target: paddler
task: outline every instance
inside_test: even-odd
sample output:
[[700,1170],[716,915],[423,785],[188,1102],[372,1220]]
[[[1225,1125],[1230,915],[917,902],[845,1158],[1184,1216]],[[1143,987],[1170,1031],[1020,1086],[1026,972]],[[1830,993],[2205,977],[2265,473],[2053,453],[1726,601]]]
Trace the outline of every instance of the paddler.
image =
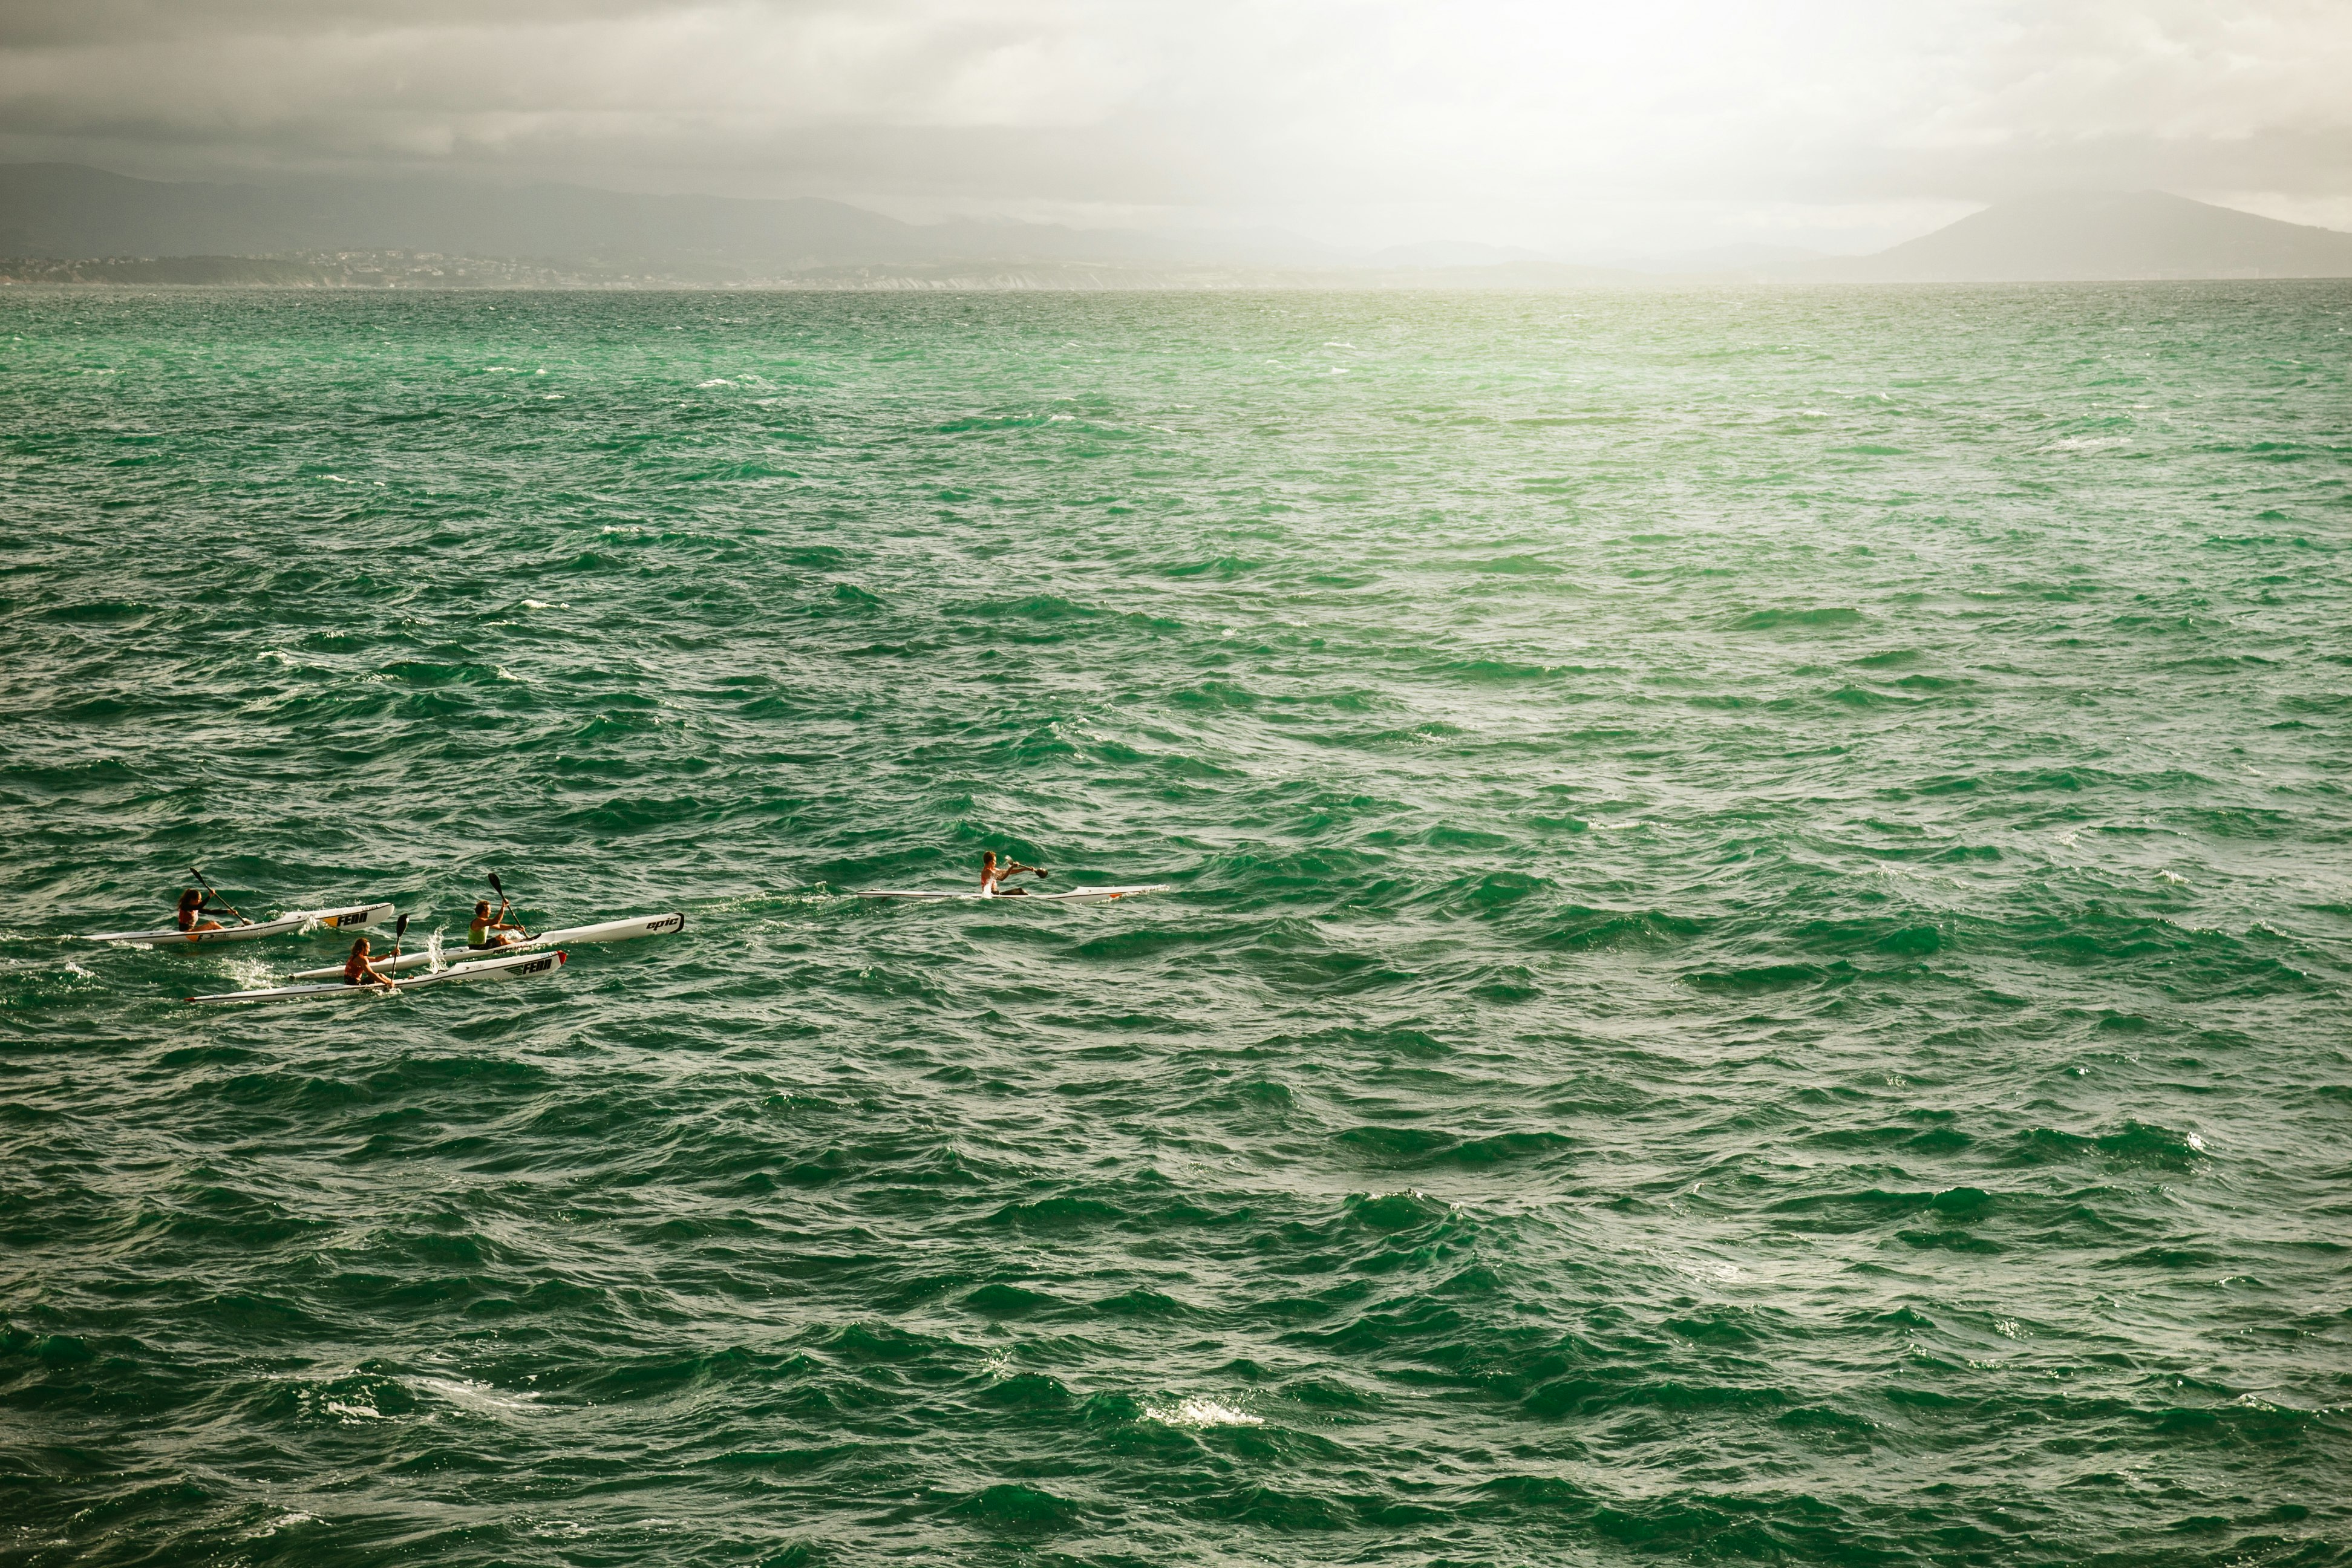
[[352,985],[382,984],[389,986],[394,984],[393,976],[374,966],[370,956],[370,942],[364,935],[354,940],[343,971],[344,984]]
[[1019,874],[1027,873],[1043,877],[1048,874],[1043,868],[1020,864],[1009,859],[1000,865],[992,851],[983,851],[980,889],[984,896],[1025,896],[1025,889],[1001,887],[1002,879]]
[[217,921],[202,918],[207,897],[194,888],[184,889],[177,905],[177,929],[183,931],[215,931],[224,929]]
[[523,939],[526,933],[522,924],[505,921],[510,903],[502,896],[498,913],[493,917],[488,900],[478,901],[468,935],[468,947],[478,949],[507,945]]

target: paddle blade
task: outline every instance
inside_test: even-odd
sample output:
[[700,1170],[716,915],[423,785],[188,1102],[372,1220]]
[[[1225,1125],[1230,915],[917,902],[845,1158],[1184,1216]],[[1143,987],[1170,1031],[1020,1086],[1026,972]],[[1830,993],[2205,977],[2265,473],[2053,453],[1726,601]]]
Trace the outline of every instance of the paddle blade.
[[395,923],[395,939],[396,944],[404,935],[404,931],[411,917],[405,913],[397,917]]
[[498,872],[490,872],[488,879],[489,885],[502,899],[506,896]]

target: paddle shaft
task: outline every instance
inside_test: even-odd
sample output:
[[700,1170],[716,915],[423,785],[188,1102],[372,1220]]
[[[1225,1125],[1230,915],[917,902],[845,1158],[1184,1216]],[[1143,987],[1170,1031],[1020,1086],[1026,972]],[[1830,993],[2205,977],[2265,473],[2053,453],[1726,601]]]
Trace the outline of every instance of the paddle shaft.
[[[510,905],[510,901],[503,887],[498,873],[493,872],[488,874],[488,879],[494,891],[499,894],[501,904],[501,916]],[[529,940],[529,933],[526,928],[518,925],[517,929],[521,931],[521,940]]]
[[248,918],[220,896],[198,868],[191,867],[191,871],[210,898],[219,900],[222,908],[226,909],[242,921],[252,923]]
[[398,917],[395,922],[395,946],[392,963],[393,966],[387,973],[397,973],[397,966],[405,929],[411,917],[404,913]]

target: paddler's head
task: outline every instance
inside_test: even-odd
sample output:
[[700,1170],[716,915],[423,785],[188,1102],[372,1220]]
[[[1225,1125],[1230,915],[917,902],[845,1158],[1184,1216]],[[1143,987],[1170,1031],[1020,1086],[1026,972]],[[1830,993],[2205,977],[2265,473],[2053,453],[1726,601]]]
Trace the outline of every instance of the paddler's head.
[[196,889],[184,889],[179,900],[178,908],[183,912],[192,911],[199,908],[202,902],[202,895]]
[[983,871],[993,869],[996,864],[996,858],[992,851],[983,851]]
[[351,952],[351,956],[356,958],[365,956],[370,951],[370,944],[367,937],[362,935],[355,940]]
[[477,905],[475,912],[477,918],[487,918],[490,912],[490,908],[487,900],[479,900]]

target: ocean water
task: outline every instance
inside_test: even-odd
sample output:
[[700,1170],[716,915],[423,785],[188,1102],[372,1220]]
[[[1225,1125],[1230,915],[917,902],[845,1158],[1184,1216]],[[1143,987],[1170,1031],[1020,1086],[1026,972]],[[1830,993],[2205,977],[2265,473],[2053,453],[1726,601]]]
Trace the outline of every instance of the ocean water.
[[[0,1561],[31,1564],[1444,1563],[2341,1563],[2352,1558],[2352,284],[2305,283],[1448,297],[6,294],[0,324]],[[557,977],[270,1010],[182,1004],[341,956],[331,933],[186,954],[88,945],[74,933],[163,924],[194,863],[252,915],[380,895],[454,945],[493,869],[535,924],[682,910],[679,937],[575,951]],[[983,847],[1050,866],[1052,883],[1168,881],[1167,895],[1105,907],[871,905],[847,889],[971,885]]]

